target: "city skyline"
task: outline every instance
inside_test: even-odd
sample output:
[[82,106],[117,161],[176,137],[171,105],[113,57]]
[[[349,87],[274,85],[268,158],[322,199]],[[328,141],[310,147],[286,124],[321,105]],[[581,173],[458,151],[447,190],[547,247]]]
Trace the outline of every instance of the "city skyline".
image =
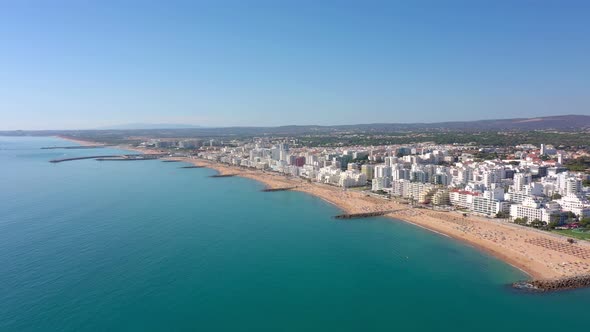
[[2,130],[31,129],[90,129],[130,123],[177,123],[214,127],[237,126],[324,125],[455,121],[589,113],[590,98],[587,94],[590,46],[586,41],[589,29],[585,21],[589,6],[583,2],[556,3],[551,1],[513,3],[504,1],[487,4],[453,0],[443,5],[428,1],[410,4],[314,2],[251,3],[227,2],[222,4],[177,2],[171,5],[128,2],[121,4],[106,1],[81,3],[5,2],[0,5],[0,33],[4,46],[0,58],[0,111],[2,115]]

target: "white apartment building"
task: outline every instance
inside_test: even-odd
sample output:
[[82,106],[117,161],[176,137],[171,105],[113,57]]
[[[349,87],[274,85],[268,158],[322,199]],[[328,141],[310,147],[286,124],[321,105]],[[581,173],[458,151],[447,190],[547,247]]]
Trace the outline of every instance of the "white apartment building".
[[556,174],[556,183],[559,194],[563,196],[570,194],[576,194],[581,192],[582,188],[582,184],[581,180],[577,178],[567,171],[562,173]]
[[372,181],[372,191],[374,191],[385,190],[385,189],[390,187],[391,185],[391,183],[390,178],[386,177],[383,177],[379,178],[374,178]]
[[582,198],[578,195],[570,193],[560,199],[555,201],[561,206],[562,211],[569,211],[575,214],[581,218],[590,217],[590,202]]
[[500,212],[508,212],[510,206],[508,202],[504,202],[493,198],[481,196],[473,196],[472,202],[472,206],[471,210],[476,213],[485,215],[490,216],[494,216]]
[[560,213],[559,205],[554,203],[549,203],[543,204],[534,199],[529,197],[522,202],[522,204],[515,204],[511,205],[510,210],[510,216],[511,220],[518,218],[527,218],[528,224],[536,219],[549,223],[551,220],[551,215],[555,215]]
[[432,184],[415,182],[409,182],[405,187],[405,191],[403,197],[416,199],[421,203],[427,203],[426,199],[429,194],[431,194],[429,191],[433,189],[434,187]]
[[576,178],[567,178],[565,182],[565,189],[564,191],[565,195],[574,195],[581,192],[582,190],[582,181]]
[[374,174],[375,178],[390,177],[392,176],[392,168],[388,166],[382,165],[376,165],[374,169]]
[[323,167],[319,169],[319,171],[316,176],[316,181],[321,183],[337,185],[339,184],[341,171],[339,168],[331,166],[327,166],[329,167]]
[[348,170],[340,173],[340,177],[338,183],[338,185],[345,188],[350,187],[356,187],[363,186],[367,185],[367,178],[366,174],[361,173],[357,171]]
[[514,174],[514,190],[517,191],[522,191],[526,185],[530,184],[532,181],[532,177],[530,173],[518,173]]
[[403,194],[408,191],[406,187],[409,185],[410,181],[403,179],[399,179],[401,180],[393,180],[391,184],[391,194],[392,196],[396,196],[400,197],[405,195]]
[[465,208],[471,210],[473,207],[473,201],[474,197],[479,196],[479,193],[461,190],[454,190],[450,192],[450,201],[452,205],[462,208]]
[[429,186],[425,185],[418,195],[418,203],[425,204],[429,204],[436,190],[437,189],[433,186]]
[[450,205],[450,195],[448,190],[444,189],[440,189],[436,191],[436,192],[432,197],[431,201],[433,205],[440,206]]

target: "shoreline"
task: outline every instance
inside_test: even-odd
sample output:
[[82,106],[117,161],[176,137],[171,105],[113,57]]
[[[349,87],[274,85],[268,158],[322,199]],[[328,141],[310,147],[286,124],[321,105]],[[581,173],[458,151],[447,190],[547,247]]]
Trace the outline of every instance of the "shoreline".
[[[290,177],[277,173],[227,165],[199,158],[179,157],[167,157],[168,160],[176,160],[212,169],[223,175],[229,174],[258,181],[270,189],[276,188],[295,187],[291,190],[305,193],[321,199],[350,214],[396,210],[384,215],[394,221],[405,222],[471,246],[510,265],[536,280],[555,280],[565,278],[590,275],[590,243],[578,241],[574,244],[567,244],[566,237],[499,221],[472,216],[464,217],[458,212],[445,212],[413,207],[392,201],[366,196],[360,192],[317,183],[311,183],[299,177]],[[149,154],[164,152],[157,150],[120,145],[115,148]]]
[[396,219],[393,220],[400,220],[404,222],[409,223],[415,226],[434,233],[441,235],[445,237],[464,244],[469,246],[477,250],[483,251],[487,254],[500,260],[518,270],[529,277],[534,278],[539,277],[532,274],[519,264],[515,262],[509,257],[500,253],[491,250],[485,247],[472,242],[468,242],[458,238],[452,236],[418,224],[408,220]]
[[55,135],[57,136],[53,136],[53,137],[76,143],[82,146],[106,146],[106,144],[95,142],[85,140],[77,139],[61,135]]
[[[376,198],[364,197],[360,192],[344,191],[336,187],[314,183],[309,184],[299,178],[289,179],[282,175],[215,163],[204,159],[180,158],[172,158],[198,166],[202,166],[215,170],[220,174],[230,174],[258,181],[270,188],[301,184],[292,190],[306,193],[323,200],[348,213],[359,213],[397,208],[402,211],[383,215],[394,221],[405,222],[468,245],[508,264],[534,279],[556,279],[590,274],[590,259],[584,259],[565,253],[531,244],[526,241],[538,239],[557,242],[565,242],[565,238],[542,232],[513,225],[502,224],[491,219],[483,221],[476,217],[461,218],[457,212],[440,212],[416,208],[389,201],[380,201]],[[585,243],[577,243],[570,246],[590,251],[590,246]],[[490,237],[489,232],[495,233],[497,237]],[[348,202],[342,201],[339,196],[343,196]],[[504,238],[501,242],[499,236]]]

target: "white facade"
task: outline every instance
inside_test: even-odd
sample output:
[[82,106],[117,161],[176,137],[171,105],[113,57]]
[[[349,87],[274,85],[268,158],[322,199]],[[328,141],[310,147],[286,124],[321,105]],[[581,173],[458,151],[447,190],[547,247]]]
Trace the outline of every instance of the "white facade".
[[527,222],[530,223],[536,219],[548,223],[551,221],[551,215],[559,214],[560,211],[556,205],[549,204],[546,206],[542,204],[531,198],[527,198],[522,204],[515,204],[510,207],[510,218],[513,220],[517,218],[527,218]]
[[582,218],[590,216],[590,203],[577,195],[572,193],[567,195],[556,201],[561,207],[563,211],[569,211],[573,213]]
[[382,178],[376,178],[372,180],[372,191],[374,191],[385,190],[385,189],[390,187],[391,185],[391,183],[390,178],[384,177],[380,177]]
[[377,178],[387,177],[391,177],[392,175],[392,168],[388,166],[382,165],[376,165],[374,169],[374,176]]
[[455,190],[450,193],[450,201],[452,205],[457,206],[463,208],[469,209],[469,210],[473,209],[473,198],[479,195],[476,193],[465,191],[461,191]]
[[489,216],[493,216],[500,212],[508,212],[509,206],[508,202],[503,202],[492,198],[480,196],[474,196],[472,202],[473,206],[472,207],[472,211],[476,213],[483,214]]
[[367,178],[366,174],[361,173],[357,171],[348,170],[344,172],[341,172],[339,180],[338,185],[342,187],[354,187],[363,186],[367,185]]

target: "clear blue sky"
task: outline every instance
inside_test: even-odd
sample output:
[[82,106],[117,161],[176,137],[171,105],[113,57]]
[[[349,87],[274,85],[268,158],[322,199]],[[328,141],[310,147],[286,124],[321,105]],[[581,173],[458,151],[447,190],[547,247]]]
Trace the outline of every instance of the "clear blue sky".
[[387,122],[428,122],[570,114],[590,114],[590,1],[502,1],[498,0],[442,1],[250,1],[58,1],[33,1],[3,0],[0,4],[0,129],[53,129],[92,128],[124,123],[183,123],[210,126],[312,124],[341,124]]

